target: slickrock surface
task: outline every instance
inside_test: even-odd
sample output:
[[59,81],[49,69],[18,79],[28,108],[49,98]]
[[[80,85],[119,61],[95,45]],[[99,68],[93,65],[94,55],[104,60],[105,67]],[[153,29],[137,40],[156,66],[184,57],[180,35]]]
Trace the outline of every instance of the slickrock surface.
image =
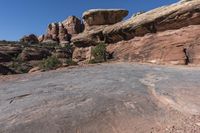
[[8,77],[1,77],[0,84],[0,132],[3,133],[134,133],[132,132],[143,133],[196,133],[200,132],[200,89],[200,85],[199,81],[200,77],[200,68],[173,67],[149,65],[130,64],[128,63],[116,63],[114,64],[105,64],[69,69],[64,69],[57,71],[53,71],[45,73],[19,75]]

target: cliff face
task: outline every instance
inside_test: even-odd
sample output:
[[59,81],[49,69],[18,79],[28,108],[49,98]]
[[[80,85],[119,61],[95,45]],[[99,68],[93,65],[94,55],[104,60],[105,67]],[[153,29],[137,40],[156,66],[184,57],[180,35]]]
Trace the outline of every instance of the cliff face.
[[108,46],[108,50],[114,53],[114,58],[124,60],[145,62],[160,63],[183,64],[193,63],[194,64],[199,64],[198,45],[199,39],[198,41],[199,33],[198,35],[200,20],[200,0],[194,0],[192,1],[183,1],[172,5],[159,8],[153,10],[145,13],[138,14],[129,19],[125,21],[120,22],[113,25],[106,26],[99,28],[95,28],[88,32],[84,32],[71,39],[75,46],[79,47],[84,46],[90,46],[98,44],[100,42],[105,42]]
[[199,54],[200,46],[200,37],[199,39],[200,33],[200,25],[192,25],[179,29],[173,30],[169,30],[162,32],[158,32],[154,34],[146,34],[145,36],[141,37],[136,37],[133,39],[126,41],[121,41],[117,43],[113,44],[111,44],[107,47],[109,52],[114,52],[114,55],[115,59],[119,60],[128,61],[143,62],[147,62],[161,64],[176,64],[183,65],[191,63],[192,64],[199,64],[200,58]]

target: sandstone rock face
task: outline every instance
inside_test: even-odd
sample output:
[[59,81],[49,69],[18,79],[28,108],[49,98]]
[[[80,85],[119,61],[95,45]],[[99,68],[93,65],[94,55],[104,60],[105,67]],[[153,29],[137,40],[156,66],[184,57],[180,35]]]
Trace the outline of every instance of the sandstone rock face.
[[119,9],[93,9],[88,11],[87,11],[83,13],[83,17],[85,26],[86,28],[90,26],[101,25],[109,25],[114,24],[121,21],[128,15],[128,11],[127,10]]
[[73,36],[82,32],[83,32],[83,29],[84,27],[81,21],[81,20],[74,16],[69,16],[66,20],[62,22],[68,33]]
[[69,44],[72,36],[74,36],[78,34],[83,31],[83,26],[82,22],[78,18],[74,16],[71,16],[66,19],[66,20],[62,22],[54,23],[49,24],[47,31],[47,34],[43,35],[38,38],[40,42],[47,43],[59,43],[63,45],[64,44]]
[[48,49],[42,48],[41,48],[28,47],[24,49],[20,55],[20,58],[24,61],[38,60],[42,60],[42,59],[46,58],[51,55],[50,51]]
[[69,50],[65,48],[57,48],[53,54],[54,55],[58,58],[64,59],[68,59],[72,58],[72,51]]
[[90,45],[95,43],[99,43],[99,39],[96,38],[101,38],[101,42],[103,39],[105,43],[114,43],[125,40],[129,40],[135,37],[138,37],[143,36],[149,33],[155,33],[161,31],[177,29],[191,25],[196,25],[200,24],[200,0],[192,0],[194,1],[180,2],[172,5],[159,8],[150,11],[145,13],[140,14],[125,21],[114,24],[98,30],[94,29],[90,32],[86,32],[77,36],[74,38],[72,38],[72,42],[80,44],[85,44]]
[[[111,25],[106,25],[103,27],[93,27],[92,30],[85,31],[77,36],[72,38],[72,41],[76,47],[87,47],[99,44],[101,42],[109,44],[108,48],[110,52],[114,53],[116,59],[131,61],[149,62],[156,63],[186,64],[190,63],[197,64],[199,59],[197,50],[199,50],[198,45],[199,41],[198,40],[199,33],[195,33],[199,31],[200,19],[200,0],[194,0],[190,1],[180,2],[171,5],[155,9],[151,11],[144,13],[139,13],[135,15],[128,20]],[[177,38],[181,38],[178,41]],[[174,35],[171,33],[176,33]]]
[[70,41],[71,36],[69,35],[67,30],[62,23],[59,23],[58,37],[59,43],[65,43],[69,41]]
[[0,46],[0,62],[7,62],[12,61],[13,58],[17,58],[17,56],[21,53],[22,49],[21,46],[17,45],[4,45]]
[[58,42],[59,40],[58,36],[59,32],[59,27],[58,23],[52,23],[48,25],[47,33],[44,37],[44,38],[43,42],[52,42],[50,41],[54,42]]
[[124,40],[128,40],[133,38],[137,36],[143,36],[148,33],[153,33],[161,31],[176,29],[177,29],[190,25],[196,25],[200,24],[200,1],[198,0],[194,0],[192,1],[188,1],[188,2],[172,4],[172,5],[159,8],[150,11],[137,16],[130,19],[122,23],[116,24],[105,28],[103,32],[105,36],[107,42],[111,43],[120,41]]
[[20,40],[20,42],[30,44],[35,44],[39,43],[39,41],[36,35],[32,34],[30,34],[30,35],[22,37]]
[[91,47],[79,48],[77,46],[73,52],[73,56],[72,56],[74,61],[77,62],[85,61],[89,61],[92,57],[92,53],[91,55],[92,49],[92,45]]
[[[126,61],[145,62],[155,63],[160,64],[175,64],[184,65],[189,63],[190,64],[200,64],[200,53],[198,52],[200,49],[200,37],[199,39],[200,33],[200,25],[194,25],[190,26],[175,30],[171,30],[155,33],[157,34],[149,34],[142,37],[135,37],[134,39],[127,41],[122,41],[115,44],[112,44],[107,47],[108,52],[113,52],[114,54],[115,59]],[[194,33],[195,30],[195,35]],[[189,61],[188,63],[186,62]]]

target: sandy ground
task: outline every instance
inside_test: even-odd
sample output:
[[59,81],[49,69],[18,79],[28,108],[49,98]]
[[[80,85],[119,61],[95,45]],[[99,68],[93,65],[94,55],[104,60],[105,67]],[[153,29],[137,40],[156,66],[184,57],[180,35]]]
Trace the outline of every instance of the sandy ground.
[[40,73],[0,77],[0,133],[200,133],[200,69],[196,67],[165,66],[161,66],[142,64],[120,63],[111,63],[109,64],[104,64],[88,66],[76,67],[72,69],[66,68],[55,71]]

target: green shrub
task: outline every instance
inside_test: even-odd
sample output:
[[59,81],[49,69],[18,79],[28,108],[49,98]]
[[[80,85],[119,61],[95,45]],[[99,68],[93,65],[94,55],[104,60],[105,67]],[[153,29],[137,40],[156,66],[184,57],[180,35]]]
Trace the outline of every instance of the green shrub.
[[61,63],[58,58],[54,56],[51,56],[46,59],[43,59],[42,64],[41,62],[40,68],[44,69],[45,70],[51,70],[56,68],[60,66],[61,64]]
[[101,63],[106,61],[106,45],[102,43],[99,44],[92,49],[92,56],[95,58],[91,60],[90,59],[89,63],[93,63],[91,64],[96,63]]
[[67,59],[65,63],[70,66],[73,66],[78,65],[77,62],[76,62],[71,59]]
[[20,60],[16,61],[13,61],[9,66],[11,69],[18,73],[23,74],[21,73],[26,73],[32,68],[31,65],[28,64],[28,63],[20,61]]

